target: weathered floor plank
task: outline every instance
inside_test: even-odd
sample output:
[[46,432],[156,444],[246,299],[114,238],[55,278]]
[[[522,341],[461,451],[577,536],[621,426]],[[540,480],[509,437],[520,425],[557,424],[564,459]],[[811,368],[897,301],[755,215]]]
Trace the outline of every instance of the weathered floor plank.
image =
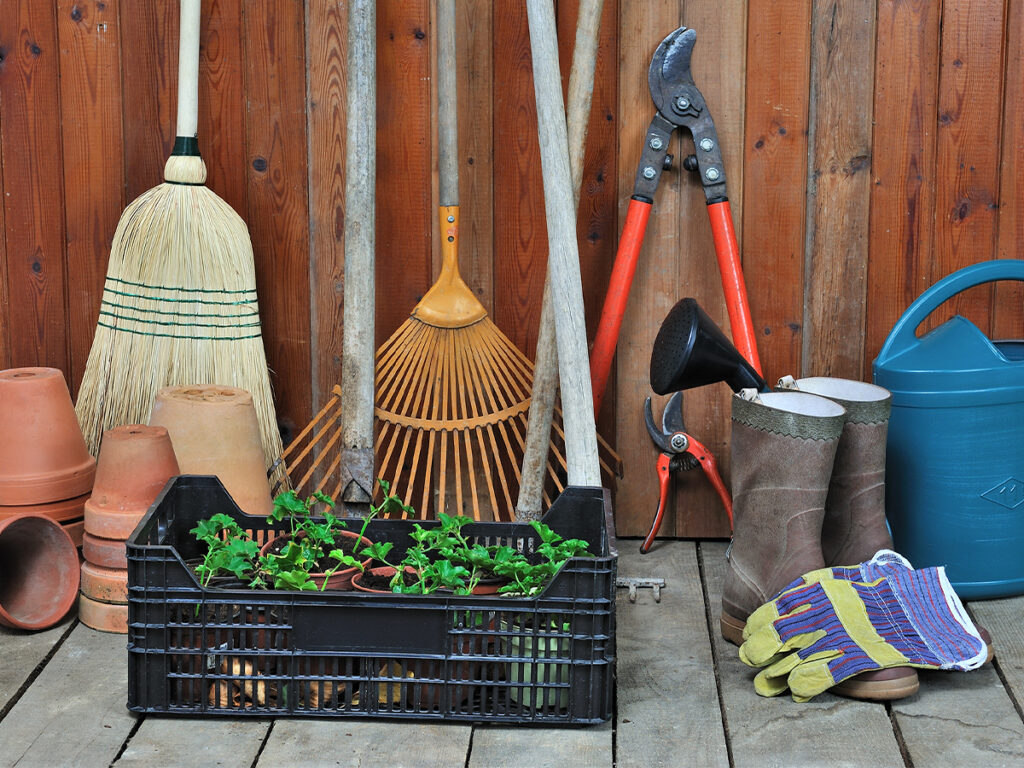
[[640,555],[638,541],[621,542],[619,576],[665,578],[660,604],[655,602],[651,590],[640,589],[635,603],[629,603],[626,590],[619,589],[617,603],[617,672],[618,694],[616,754],[620,768],[656,766],[728,766],[728,757],[717,691],[695,543],[691,542],[658,542],[648,555]]
[[471,725],[406,722],[337,720],[333,721],[293,720],[282,719],[275,722],[269,738],[257,764],[258,768],[276,768],[283,765],[292,768],[318,768],[322,766],[340,766],[344,768],[370,767],[417,768],[460,768],[465,765],[472,729]]
[[1024,704],[1024,597],[972,602],[968,606],[976,621],[988,630],[992,636],[995,653],[995,663],[1005,679],[1013,696],[1018,704]]
[[73,630],[28,690],[0,723],[0,765],[22,768],[64,766],[108,768],[137,721],[126,708],[127,672],[126,640],[124,636],[97,632],[79,624]]
[[[893,704],[893,710],[909,754],[915,765],[957,765],[1024,766],[1024,722],[992,664],[968,673],[920,671],[921,689],[916,696]],[[1020,624],[1024,612],[1024,597],[997,601],[979,601],[969,605],[976,620],[990,632],[999,666],[1018,701],[1024,679],[1024,633]]]
[[893,703],[893,711],[914,766],[1024,766],[1024,727],[993,667],[987,664],[984,668],[967,673],[920,671],[921,689],[915,696]]
[[2,712],[36,668],[47,656],[64,635],[74,617],[70,616],[57,626],[42,632],[26,632],[0,626],[0,712]]
[[269,720],[211,718],[207,719],[148,716],[132,737],[124,752],[114,765],[114,768],[139,768],[164,765],[179,768],[209,768],[214,765],[228,768],[249,768],[256,758],[271,724]]
[[[740,662],[735,647],[723,640],[716,625],[712,634],[716,650],[721,692],[726,712],[726,726],[735,768],[754,766],[758,768],[791,768],[829,766],[900,766],[904,763],[884,705],[844,699],[826,692],[806,703],[794,703],[787,694],[774,698],[764,698],[755,694],[752,681],[756,671]],[[713,625],[718,621],[725,568],[725,543],[702,542],[700,548]]]
[[610,768],[613,764],[612,723],[602,725],[556,728],[537,728],[490,726],[479,726],[474,729],[472,749],[468,768],[568,768]]

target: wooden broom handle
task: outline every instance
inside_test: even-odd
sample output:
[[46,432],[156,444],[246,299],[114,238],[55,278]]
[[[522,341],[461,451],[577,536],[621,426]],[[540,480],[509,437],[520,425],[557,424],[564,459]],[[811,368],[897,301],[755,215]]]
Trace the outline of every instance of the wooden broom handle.
[[568,139],[561,85],[553,0],[526,0],[529,23],[549,248],[550,293],[554,310],[558,364],[562,398],[569,486],[601,487],[601,479],[590,376],[572,180],[568,156]]
[[[528,426],[521,473],[520,494],[516,509],[517,519],[535,519],[540,516],[551,428],[557,388],[558,365],[549,272],[545,281],[535,364]],[[576,35],[569,81],[567,116],[568,149],[574,196],[574,209],[578,209],[582,181],[587,129],[590,117],[600,26],[604,0],[581,0],[578,13]]]
[[178,69],[178,91],[176,136],[194,138],[197,134],[198,120],[199,41],[201,0],[180,0],[180,19]]
[[375,482],[373,446],[375,353],[375,276],[376,91],[375,0],[352,0],[349,6],[348,29],[348,62],[345,198],[343,357],[341,377],[342,481],[344,485],[342,497],[346,502],[364,504],[370,502]]

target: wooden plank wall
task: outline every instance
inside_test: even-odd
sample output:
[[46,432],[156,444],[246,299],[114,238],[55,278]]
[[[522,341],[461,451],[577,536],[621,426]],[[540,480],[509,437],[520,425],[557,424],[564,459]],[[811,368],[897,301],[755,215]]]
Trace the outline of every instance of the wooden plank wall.
[[[1024,0],[606,0],[579,222],[588,328],[593,333],[651,109],[646,72],[657,42],[682,23],[698,30],[693,70],[720,134],[761,358],[769,381],[786,373],[870,378],[870,366],[895,319],[924,288],[955,269],[990,258],[1021,258],[1024,239]],[[177,4],[169,0],[6,0],[0,29],[0,366],[56,365],[77,389],[90,345],[112,233],[125,204],[158,182],[173,139],[176,90]],[[340,376],[347,2],[203,1],[199,135],[211,187],[247,219],[253,239],[266,342],[283,430],[303,426]],[[534,352],[546,247],[528,31],[522,0],[458,0],[459,140],[464,276],[501,328],[530,356]],[[385,340],[430,285],[437,268],[434,6],[429,0],[383,0],[378,4],[377,337]],[[655,453],[641,422],[650,346],[663,317],[676,300],[692,294],[725,329],[729,329],[701,189],[688,173],[673,170],[662,178],[620,340],[617,374],[599,426],[623,456],[626,474],[616,490],[620,534],[644,534],[656,506]],[[683,536],[726,536],[726,519],[702,476],[679,476],[662,533]],[[957,311],[1001,338],[1024,338],[1021,285],[973,288],[935,314]],[[729,392],[723,384],[686,394],[687,427],[715,452],[728,475]],[[579,0],[556,0],[563,70],[567,77]],[[687,140],[673,149],[678,161],[691,151]]]

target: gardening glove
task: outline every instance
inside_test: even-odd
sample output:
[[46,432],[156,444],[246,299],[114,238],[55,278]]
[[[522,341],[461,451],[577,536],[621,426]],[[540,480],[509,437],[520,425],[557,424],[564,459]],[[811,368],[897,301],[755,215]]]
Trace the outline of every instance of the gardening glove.
[[776,696],[788,687],[795,701],[804,701],[850,677],[868,671],[903,666],[938,669],[971,670],[984,664],[988,649],[940,567],[913,571],[891,560],[866,569],[869,574],[876,566],[883,572],[870,581],[850,581],[832,578],[806,582],[780,594],[775,600],[760,607],[748,620],[740,658],[750,666],[764,667],[755,678],[755,691],[764,696]]

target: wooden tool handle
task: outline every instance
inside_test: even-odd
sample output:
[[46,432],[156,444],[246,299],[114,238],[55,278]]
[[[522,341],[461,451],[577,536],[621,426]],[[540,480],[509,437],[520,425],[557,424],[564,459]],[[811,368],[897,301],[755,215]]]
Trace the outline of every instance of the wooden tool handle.
[[[557,385],[558,365],[549,272],[545,280],[526,441],[521,473],[520,493],[516,508],[517,520],[538,519],[542,508],[543,489]],[[578,12],[576,36],[569,82],[567,114],[568,147],[575,208],[578,208],[582,180],[587,130],[590,116],[603,0],[582,0]]]
[[458,119],[456,78],[455,0],[437,0],[437,65],[439,173],[439,205],[443,207],[459,205],[459,197],[457,123]]
[[199,44],[201,0],[180,0],[180,21],[178,67],[178,95],[176,135],[180,137],[193,137],[197,136],[198,116]]
[[530,32],[548,236],[552,302],[554,309],[559,375],[562,397],[569,485],[599,487],[601,480],[589,369],[583,299],[579,260],[572,176],[567,153],[568,143],[559,69],[556,27],[552,0],[526,0]]
[[376,147],[375,0],[351,0],[349,7],[348,32],[349,37],[345,195],[344,286],[344,314],[341,386],[342,453],[343,457],[342,479],[351,478],[341,495],[349,503],[368,503],[373,492],[375,476],[373,467],[375,303],[375,153]]

